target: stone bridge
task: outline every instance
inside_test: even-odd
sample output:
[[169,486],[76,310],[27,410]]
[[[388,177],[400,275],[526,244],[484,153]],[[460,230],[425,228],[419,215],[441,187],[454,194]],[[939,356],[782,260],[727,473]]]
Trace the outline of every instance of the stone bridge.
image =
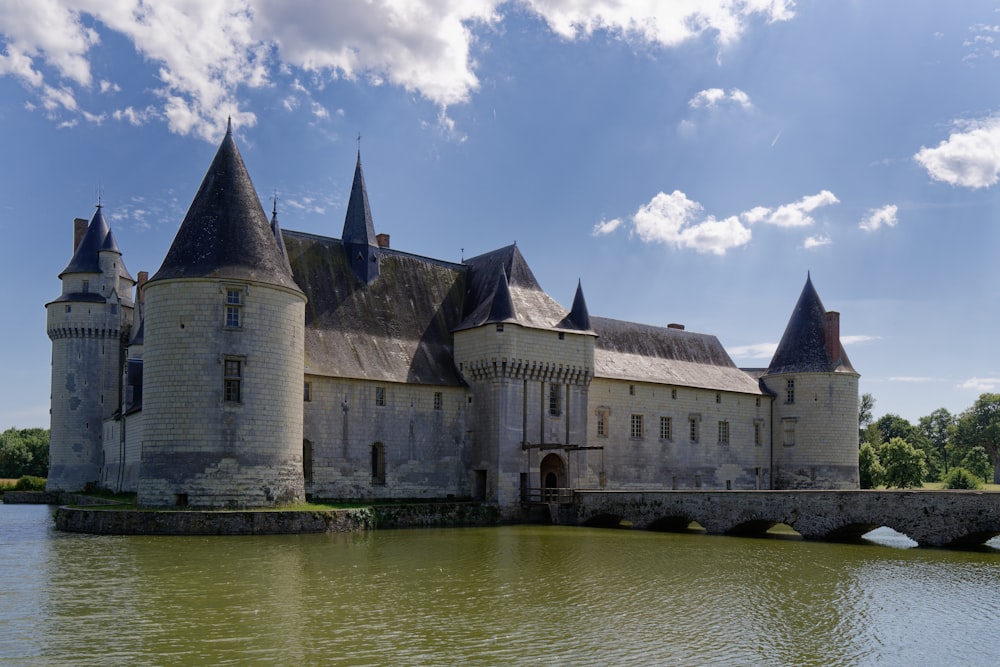
[[554,518],[565,525],[618,526],[623,521],[631,522],[633,528],[666,531],[685,530],[693,520],[711,534],[760,535],[778,523],[787,524],[808,540],[851,541],[876,528],[886,526],[906,535],[923,547],[973,548],[1000,534],[1000,493],[972,491],[872,491],[596,491],[576,490],[571,503],[560,505]]

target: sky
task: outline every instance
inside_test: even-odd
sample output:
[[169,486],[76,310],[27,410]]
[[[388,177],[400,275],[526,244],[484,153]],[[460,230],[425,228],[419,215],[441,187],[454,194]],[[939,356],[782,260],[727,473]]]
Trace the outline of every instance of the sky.
[[45,304],[61,295],[59,274],[72,256],[72,221],[102,205],[131,274],[157,271],[231,119],[240,150],[266,211],[275,204],[283,228],[339,238],[359,145],[376,231],[391,234],[392,248],[455,262],[516,242],[544,289],[567,308],[580,279],[591,314],[658,325],[676,322],[718,337],[739,367],[766,367],[809,274],[826,308],[840,312],[842,341],[860,377],[860,390],[876,397],[875,416],[894,412],[914,422],[941,406],[958,414],[984,392],[1000,391],[1000,275],[998,219],[1000,154],[1000,2],[757,0],[370,0],[156,0],[0,0],[0,261],[2,329],[0,364],[0,428],[48,426],[51,346],[45,332]]

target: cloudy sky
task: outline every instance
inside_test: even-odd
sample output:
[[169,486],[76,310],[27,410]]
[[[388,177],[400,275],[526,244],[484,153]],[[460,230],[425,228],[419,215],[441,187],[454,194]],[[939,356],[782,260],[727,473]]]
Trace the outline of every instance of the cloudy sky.
[[961,412],[983,391],[1000,391],[1000,277],[997,184],[1000,160],[1000,3],[783,0],[370,0],[143,0],[0,0],[0,208],[3,333],[0,427],[47,426],[50,371],[44,304],[61,294],[57,276],[72,255],[72,219],[91,216],[100,196],[131,274],[157,269],[231,117],[244,158],[266,209],[275,195],[284,228],[339,237],[359,139],[376,229],[391,234],[393,247],[454,262],[516,241],[545,290],[567,307],[580,278],[592,314],[655,324],[675,323],[718,336],[740,366],[766,366],[809,272],[826,308],[841,311],[843,341],[880,415],[892,411],[913,421],[939,407]]

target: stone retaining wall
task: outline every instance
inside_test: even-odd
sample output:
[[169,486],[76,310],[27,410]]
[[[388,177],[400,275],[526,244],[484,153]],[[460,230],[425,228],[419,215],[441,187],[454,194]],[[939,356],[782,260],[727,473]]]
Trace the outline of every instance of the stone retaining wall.
[[126,535],[261,535],[345,532],[389,528],[475,526],[494,525],[498,523],[499,512],[496,507],[474,503],[431,503],[425,504],[376,506],[338,510],[276,511],[168,511],[125,509],[101,509],[94,507],[61,507],[55,512],[56,528],[68,532]]

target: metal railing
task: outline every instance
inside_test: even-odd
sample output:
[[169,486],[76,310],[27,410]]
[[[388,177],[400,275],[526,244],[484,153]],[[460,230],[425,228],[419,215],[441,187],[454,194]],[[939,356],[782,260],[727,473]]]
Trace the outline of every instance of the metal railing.
[[571,488],[522,488],[521,493],[521,498],[522,502],[533,503],[547,503],[572,504],[574,497],[574,490]]

